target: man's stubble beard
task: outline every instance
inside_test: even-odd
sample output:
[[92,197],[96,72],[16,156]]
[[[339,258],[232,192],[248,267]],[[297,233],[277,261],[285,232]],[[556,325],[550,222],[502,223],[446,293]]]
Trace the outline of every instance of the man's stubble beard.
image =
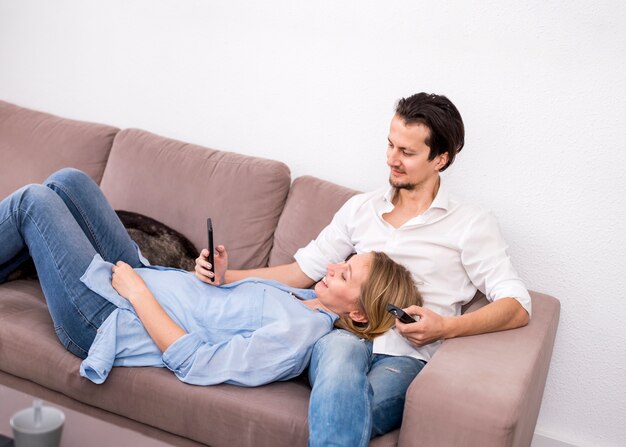
[[399,190],[402,189],[406,190],[411,191],[415,189],[417,185],[413,183],[395,183],[390,177],[389,179],[389,184],[393,187]]

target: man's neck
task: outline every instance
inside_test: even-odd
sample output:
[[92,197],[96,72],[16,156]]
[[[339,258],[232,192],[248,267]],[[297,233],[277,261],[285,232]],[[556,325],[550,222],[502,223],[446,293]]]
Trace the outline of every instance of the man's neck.
[[391,212],[383,214],[383,219],[388,223],[395,228],[399,228],[410,220],[424,213],[431,205],[438,192],[440,183],[439,176],[437,176],[431,180],[433,181],[425,182],[411,190],[401,188],[395,190],[394,196],[392,200],[394,207]]
[[408,214],[412,217],[416,217],[424,212],[430,207],[436,196],[439,190],[441,177],[437,176],[432,179],[422,184],[411,190],[405,189],[396,189],[394,195],[392,202],[395,208],[404,214]]

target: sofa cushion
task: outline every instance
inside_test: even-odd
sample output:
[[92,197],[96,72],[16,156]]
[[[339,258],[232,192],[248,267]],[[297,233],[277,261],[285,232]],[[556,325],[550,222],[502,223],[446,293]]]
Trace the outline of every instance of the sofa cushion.
[[320,231],[329,224],[337,210],[351,197],[359,192],[312,176],[303,176],[294,180],[284,209],[275,232],[273,245],[269,261],[270,266],[294,262],[293,256],[297,250],[316,238]]
[[100,182],[114,137],[118,130],[114,127],[66,119],[45,113],[35,111],[0,101],[0,175],[0,200],[27,183],[39,183],[46,179],[50,174],[63,167],[73,167],[83,170],[97,182]]
[[198,250],[207,246],[206,218],[213,218],[215,245],[224,244],[229,252],[229,267],[234,268],[251,268],[267,265],[274,232],[290,186],[290,170],[284,163],[276,161],[210,149],[173,140],[135,129],[126,129],[116,135],[101,185],[103,190],[115,209],[121,209],[147,215],[179,231],[192,241]]

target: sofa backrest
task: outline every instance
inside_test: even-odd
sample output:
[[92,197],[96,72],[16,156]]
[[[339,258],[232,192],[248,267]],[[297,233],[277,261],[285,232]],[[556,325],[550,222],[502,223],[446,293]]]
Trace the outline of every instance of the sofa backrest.
[[213,221],[215,244],[225,244],[229,254],[229,267],[237,269],[258,267],[267,265],[275,229],[287,198],[291,181],[289,168],[281,162],[206,148],[162,137],[138,129],[125,129],[116,135],[102,181],[101,187],[115,209],[137,212],[151,217],[177,230],[187,237],[199,249],[207,247],[206,218],[211,217]]
[[310,176],[303,176],[294,180],[290,190],[288,198],[274,234],[273,248],[270,254],[269,265],[271,266],[294,262],[293,256],[298,249],[308,244],[311,240],[315,239],[321,230],[330,223],[335,213],[349,198],[358,193],[358,191]]
[[288,167],[281,162],[210,149],[162,137],[136,129],[121,130],[110,126],[67,119],[0,101],[0,199],[27,183],[41,182],[49,175],[62,167],[73,167],[83,170],[99,183],[115,209],[138,212],[154,218],[179,231],[189,238],[199,250],[207,246],[206,217],[212,217],[215,230],[215,243],[228,247],[231,268],[249,268],[293,262],[295,252],[317,236],[345,201],[358,191],[310,176],[297,178],[289,189],[290,173]]
[[0,200],[27,183],[39,183],[46,179],[50,174],[63,167],[74,167],[82,170],[99,183],[102,177],[111,146],[118,129],[110,126],[71,120],[17,106],[0,100]]

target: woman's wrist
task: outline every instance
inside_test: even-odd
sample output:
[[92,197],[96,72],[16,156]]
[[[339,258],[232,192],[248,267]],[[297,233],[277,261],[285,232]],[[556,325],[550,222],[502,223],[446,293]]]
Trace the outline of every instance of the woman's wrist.
[[129,294],[127,298],[130,303],[134,306],[139,303],[143,301],[145,301],[151,297],[151,293],[150,292],[147,288],[143,288],[133,292]]

